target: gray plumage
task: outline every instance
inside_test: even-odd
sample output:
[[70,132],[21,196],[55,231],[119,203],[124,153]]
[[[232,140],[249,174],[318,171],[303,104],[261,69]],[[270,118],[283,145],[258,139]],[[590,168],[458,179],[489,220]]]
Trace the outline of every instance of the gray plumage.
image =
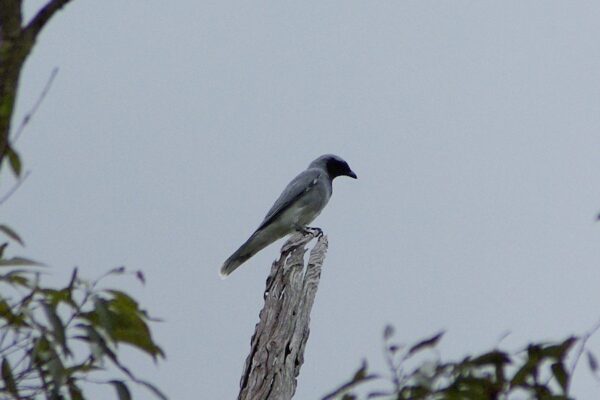
[[356,179],[356,175],[344,160],[335,155],[327,154],[318,158],[311,163],[308,168],[293,179],[287,186],[271,208],[258,228],[242,246],[227,259],[221,268],[220,273],[223,278],[227,277],[233,271],[263,248],[292,232],[298,230],[302,231],[317,217],[328,202],[332,193],[332,180],[338,176],[348,176]]

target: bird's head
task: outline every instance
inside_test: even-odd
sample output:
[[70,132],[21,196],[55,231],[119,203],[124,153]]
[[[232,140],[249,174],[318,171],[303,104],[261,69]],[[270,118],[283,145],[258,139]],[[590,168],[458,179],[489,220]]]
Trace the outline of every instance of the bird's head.
[[311,163],[309,167],[318,167],[326,170],[331,179],[340,176],[348,176],[352,178],[357,179],[357,175],[352,171],[347,162],[340,157],[332,154],[327,154],[318,158]]

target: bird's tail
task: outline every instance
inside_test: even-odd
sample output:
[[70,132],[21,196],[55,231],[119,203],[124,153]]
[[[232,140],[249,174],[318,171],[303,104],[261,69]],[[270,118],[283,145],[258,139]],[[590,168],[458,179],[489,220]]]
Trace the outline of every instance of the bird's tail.
[[220,270],[220,275],[223,280],[236,269],[259,251],[272,242],[263,237],[262,231],[256,231],[248,240],[225,261]]

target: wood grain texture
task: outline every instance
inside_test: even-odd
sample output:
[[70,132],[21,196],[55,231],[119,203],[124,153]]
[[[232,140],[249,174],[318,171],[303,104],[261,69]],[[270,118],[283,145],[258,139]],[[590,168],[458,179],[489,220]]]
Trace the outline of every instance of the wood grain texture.
[[246,360],[240,383],[239,400],[290,400],[296,391],[297,378],[304,360],[303,355],[309,333],[310,314],[319,283],[322,265],[327,251],[328,243],[326,235],[319,237],[309,256],[308,262],[305,267],[305,258],[306,246],[315,237],[314,233],[294,234],[282,247],[280,258],[273,263],[264,294],[265,304],[259,315],[260,319],[251,340],[251,350]]

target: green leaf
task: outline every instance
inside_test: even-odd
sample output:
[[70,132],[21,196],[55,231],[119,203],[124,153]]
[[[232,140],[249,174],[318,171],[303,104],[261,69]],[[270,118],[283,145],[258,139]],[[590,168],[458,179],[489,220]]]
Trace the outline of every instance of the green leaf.
[[553,345],[545,347],[541,351],[541,355],[545,357],[549,357],[558,360],[562,360],[566,355],[572,346],[578,339],[575,337],[569,337],[561,343],[557,345]]
[[[365,382],[378,378],[379,376],[372,374],[367,374],[367,368],[368,368],[366,360],[363,360],[361,367],[356,371],[352,379],[325,396],[324,396],[322,400],[331,400],[335,399],[340,395],[348,391],[354,387]],[[352,395],[345,394],[343,398]]]
[[22,168],[21,162],[20,158],[18,154],[11,146],[7,146],[5,152],[6,156],[8,157],[9,163],[14,173],[17,177],[20,177]]
[[49,358],[47,361],[46,366],[52,378],[53,385],[56,389],[60,387],[65,383],[66,373],[67,371],[64,366],[59,356],[56,352],[53,347],[50,346],[48,350],[49,354]]
[[20,270],[13,270],[6,274],[0,275],[0,281],[3,281],[14,286],[17,285],[25,287],[30,287],[30,282],[28,278],[24,274],[28,272],[24,270],[18,269]]
[[586,352],[587,356],[588,363],[590,370],[594,373],[596,373],[598,369],[598,362],[594,354],[589,351]]
[[569,381],[569,376],[562,362],[558,362],[551,365],[551,369],[555,378],[561,387],[563,392],[563,394],[567,394]]
[[12,369],[7,358],[3,358],[1,368],[1,374],[4,381],[6,390],[17,399],[20,398],[16,384],[12,373]]
[[399,350],[402,348],[400,346],[396,344],[391,344],[393,345],[389,345],[387,348],[390,353],[394,354]]
[[152,391],[155,396],[162,400],[168,400],[168,399],[165,394],[161,391],[154,385],[146,381],[140,380],[139,379],[135,381],[135,382],[144,386],[151,391]]
[[93,302],[94,304],[94,313],[98,317],[94,319],[97,320],[98,324],[102,327],[110,334],[112,333],[114,325],[114,318],[111,317],[111,313],[108,308],[108,301],[102,298],[96,297]]
[[43,335],[36,339],[34,347],[31,356],[31,358],[36,365],[42,365],[48,360],[49,356],[49,348],[50,346],[48,340]]
[[126,270],[125,266],[118,266],[120,267],[116,267],[107,272],[107,275],[117,275],[122,274],[126,272]]
[[542,357],[542,346],[539,344],[529,344],[527,347],[527,352],[529,359],[529,361],[533,363],[537,363]]
[[368,366],[366,360],[363,360],[361,367],[356,371],[352,379],[352,382],[357,382],[363,380],[367,376],[367,372]]
[[[90,357],[81,363],[77,364],[71,366],[66,369],[67,375],[72,376],[77,373],[86,374],[95,371],[102,370],[103,368],[95,364],[96,359]],[[74,336],[70,339],[76,339],[88,341],[88,337],[78,336]]]
[[82,323],[77,323],[74,327],[84,331],[84,335],[74,335],[72,339],[76,339],[84,341],[88,343],[91,353],[94,359],[102,361],[105,356],[107,356],[112,359],[113,355],[116,357],[112,351],[107,345],[104,339],[100,333],[96,331],[93,325],[86,324]]
[[4,319],[13,327],[17,327],[28,326],[24,319],[22,314],[14,314],[10,306],[5,299],[0,299],[0,318]]
[[145,285],[146,281],[144,273],[140,270],[137,270],[135,273],[136,278],[143,284],[141,285]]
[[131,400],[131,395],[128,388],[127,387],[123,381],[117,380],[113,380],[109,382],[114,386],[118,396],[119,400]]
[[165,357],[162,349],[153,342],[150,330],[144,319],[146,317],[144,312],[138,308],[137,302],[124,292],[114,290],[107,291],[114,296],[111,300],[100,302],[101,306],[97,308],[97,311],[101,325],[107,332],[112,340],[129,344],[147,353],[156,359],[157,356]]
[[384,329],[384,333],[383,334],[384,340],[388,340],[393,336],[394,332],[394,327],[391,325],[386,325]]
[[377,391],[375,392],[371,392],[367,395],[367,399],[381,398],[383,397],[387,399],[393,398],[390,396],[393,396],[394,393],[387,391]]
[[69,379],[68,386],[69,393],[70,397],[71,400],[85,400],[85,399],[81,390],[76,384],[74,379]]
[[529,360],[516,372],[511,381],[511,387],[523,386],[525,384],[526,380],[531,374],[531,373],[535,371],[537,367],[536,363],[532,362]]
[[429,338],[419,342],[411,347],[408,352],[407,356],[410,356],[426,348],[435,346],[441,338],[445,332],[443,331],[442,331]]
[[107,290],[107,292],[113,294],[115,303],[122,307],[130,309],[138,310],[138,303],[130,296],[126,293],[118,290]]
[[22,246],[24,246],[25,245],[23,241],[20,237],[13,229],[8,226],[4,224],[0,224],[0,231],[7,235],[9,237],[17,242]]
[[56,307],[59,303],[65,303],[70,305],[75,308],[77,308],[77,304],[72,300],[72,296],[71,294],[72,288],[68,287],[59,290],[53,289],[44,289],[38,290],[45,295],[46,299],[52,307]]
[[26,258],[22,257],[12,257],[14,258],[0,260],[0,267],[11,266],[32,266],[45,267],[45,264]]
[[71,353],[66,343],[65,330],[64,326],[60,318],[57,314],[55,309],[46,302],[42,302],[43,307],[49,322],[50,322],[52,329],[52,333],[54,337],[61,347],[64,354],[69,356]]
[[495,350],[481,355],[470,361],[472,364],[480,366],[481,365],[486,365],[490,364],[493,365],[510,364],[511,361],[507,353],[501,351]]
[[488,393],[492,393],[499,390],[495,386],[494,382],[487,377],[483,377],[481,378],[469,375],[467,376],[458,375],[444,393],[453,394],[461,394],[458,398],[467,399],[486,399],[491,397],[485,395]]
[[13,318],[13,315],[12,310],[10,306],[7,301],[3,298],[0,298],[0,317],[11,320],[9,319]]
[[78,269],[76,266],[73,270],[70,281],[66,289],[70,292],[68,293],[72,292],[73,289],[77,279],[78,273]]

